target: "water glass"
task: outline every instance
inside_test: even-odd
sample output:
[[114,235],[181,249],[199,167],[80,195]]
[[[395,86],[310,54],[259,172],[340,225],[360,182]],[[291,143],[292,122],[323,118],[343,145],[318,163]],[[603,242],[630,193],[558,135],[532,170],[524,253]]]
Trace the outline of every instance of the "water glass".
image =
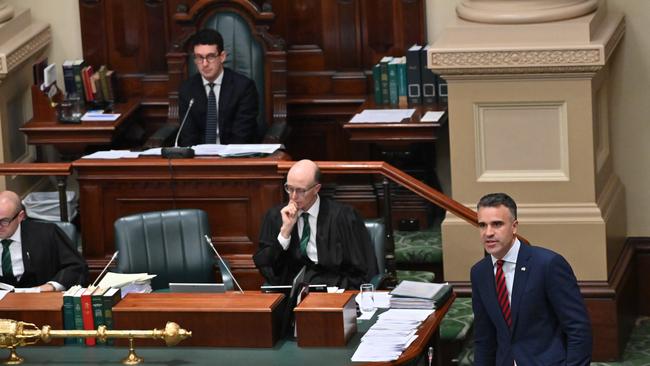
[[360,301],[359,305],[362,312],[371,312],[375,310],[374,301],[374,286],[368,283],[360,285]]

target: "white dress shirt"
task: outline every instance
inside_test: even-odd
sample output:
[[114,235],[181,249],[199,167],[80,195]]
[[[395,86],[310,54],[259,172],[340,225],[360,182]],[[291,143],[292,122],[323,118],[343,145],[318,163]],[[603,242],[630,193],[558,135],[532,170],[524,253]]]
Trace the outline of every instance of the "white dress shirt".
[[[296,223],[297,225],[298,235],[301,236],[304,225],[304,222],[301,216],[303,212],[307,212],[309,214],[310,238],[306,249],[307,257],[317,265],[318,261],[316,241],[317,221],[320,205],[320,198],[318,195],[315,201],[307,211],[299,211],[298,213],[299,217]],[[280,244],[285,251],[288,249],[290,243],[291,237],[285,239],[280,232],[277,238]]]

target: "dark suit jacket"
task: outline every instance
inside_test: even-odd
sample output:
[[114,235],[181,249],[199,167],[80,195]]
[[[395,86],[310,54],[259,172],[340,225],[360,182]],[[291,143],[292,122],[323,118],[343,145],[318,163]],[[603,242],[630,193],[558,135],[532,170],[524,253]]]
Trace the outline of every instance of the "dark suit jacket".
[[495,277],[491,257],[487,256],[471,268],[472,300],[475,319],[475,365],[492,365],[513,366],[513,359],[520,365],[589,365],[592,351],[592,339],[590,321],[576,279],[568,262],[561,255],[546,249],[522,244],[519,251],[515,271],[511,302],[512,330],[506,324],[496,297]]
[[22,257],[25,271],[18,283],[4,277],[0,277],[0,281],[19,287],[31,287],[43,285],[49,281],[55,281],[68,288],[77,284],[85,285],[88,278],[88,268],[85,261],[70,241],[66,234],[54,224],[26,219],[21,224]]
[[[227,68],[224,68],[224,73],[218,101],[218,119],[220,143],[226,144],[257,143],[258,94],[254,82],[250,79]],[[207,97],[201,75],[198,73],[182,83],[179,90],[179,118],[181,123],[187,110],[190,100],[194,98],[194,103],[179,137],[179,146],[189,146],[205,143],[205,137],[207,106]]]
[[376,258],[369,234],[360,215],[351,207],[321,197],[317,226],[316,240],[318,265],[301,255],[297,225],[293,227],[289,248],[285,251],[277,240],[282,222],[280,211],[284,205],[277,206],[269,210],[265,215],[260,232],[259,248],[254,257],[255,264],[270,285],[288,285],[303,265],[307,265],[305,281],[312,284],[325,284],[342,288],[358,289],[360,284],[369,282],[378,272]]

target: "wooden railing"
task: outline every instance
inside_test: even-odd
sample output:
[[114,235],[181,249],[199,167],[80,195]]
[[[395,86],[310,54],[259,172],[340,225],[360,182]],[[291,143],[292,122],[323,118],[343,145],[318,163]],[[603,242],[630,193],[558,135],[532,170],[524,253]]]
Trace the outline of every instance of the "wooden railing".
[[[315,163],[317,163],[323,174],[375,174],[380,175],[404,187],[432,203],[450,212],[477,227],[477,215],[475,211],[470,209],[417,179],[386,162],[362,161],[358,162],[342,161],[320,161]],[[278,162],[278,172],[287,173],[294,162],[290,161]]]
[[66,190],[66,182],[67,178],[72,172],[72,163],[4,163],[0,165],[0,175],[17,175],[40,176],[54,176],[57,181],[57,190],[59,194],[60,212],[61,221],[68,221]]

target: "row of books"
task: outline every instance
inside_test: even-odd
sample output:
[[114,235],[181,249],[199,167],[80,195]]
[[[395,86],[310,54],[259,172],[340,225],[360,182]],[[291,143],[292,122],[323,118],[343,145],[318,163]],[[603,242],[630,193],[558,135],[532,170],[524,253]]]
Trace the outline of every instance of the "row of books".
[[114,71],[109,69],[103,64],[96,72],[92,65],[87,65],[84,60],[65,60],[62,66],[65,90],[67,95],[76,94],[87,102],[111,102],[115,100],[114,88],[113,85]]
[[406,106],[404,105],[447,103],[447,83],[441,77],[430,70],[427,66],[427,54],[430,47],[415,44],[408,49],[406,56],[399,57],[385,56],[373,68],[374,96],[376,105],[393,105]]
[[[91,330],[96,330],[100,325],[104,325],[109,329],[113,329],[113,321],[112,310],[113,306],[119,302],[121,298],[121,290],[118,288],[105,288],[92,286],[85,288],[78,285],[70,288],[63,295],[63,317],[64,329],[69,330],[80,329]],[[85,344],[88,346],[95,346],[97,342],[93,336],[86,338],[65,338],[65,344]],[[113,345],[113,340],[107,338],[106,345]]]

